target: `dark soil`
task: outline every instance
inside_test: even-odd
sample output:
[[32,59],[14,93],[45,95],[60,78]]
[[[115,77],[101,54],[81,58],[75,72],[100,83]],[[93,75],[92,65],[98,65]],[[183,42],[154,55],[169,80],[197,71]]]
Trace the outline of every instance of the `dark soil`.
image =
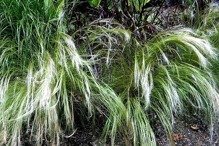
[[197,119],[195,119],[197,120],[192,122],[190,121],[185,121],[177,119],[175,122],[174,127],[174,129],[172,135],[171,134],[172,141],[168,141],[165,135],[164,134],[159,137],[157,137],[157,142],[158,146],[167,146],[171,145],[176,146],[219,146],[219,139],[218,132],[218,128],[214,127],[214,128],[213,132],[210,132],[209,127],[201,122]]
[[[164,132],[162,126],[158,125],[154,125],[158,127],[156,127],[156,131],[155,131],[157,138],[157,145],[160,146],[219,146],[219,127],[214,127],[214,131],[210,132],[209,127],[202,122],[199,118],[195,117],[193,117],[188,120],[178,119],[175,120],[174,128],[173,132],[171,136],[172,140],[168,140],[167,137]],[[70,146],[102,146],[103,144],[98,143],[98,136],[93,134],[91,128],[87,127],[86,128],[78,129],[75,134],[71,138],[65,139],[64,140],[61,145]],[[117,144],[117,146],[122,146],[126,144],[124,144]],[[109,144],[105,144],[105,146],[110,146]]]

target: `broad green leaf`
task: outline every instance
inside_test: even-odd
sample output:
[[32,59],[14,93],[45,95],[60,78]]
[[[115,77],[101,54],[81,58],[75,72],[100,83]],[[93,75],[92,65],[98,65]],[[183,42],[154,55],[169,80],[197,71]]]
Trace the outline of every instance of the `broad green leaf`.
[[89,4],[93,7],[99,7],[101,0],[88,0]]
[[149,2],[151,1],[149,0],[128,0],[128,5],[130,6],[131,5],[132,7],[133,5],[136,10],[137,11],[141,11],[143,6]]

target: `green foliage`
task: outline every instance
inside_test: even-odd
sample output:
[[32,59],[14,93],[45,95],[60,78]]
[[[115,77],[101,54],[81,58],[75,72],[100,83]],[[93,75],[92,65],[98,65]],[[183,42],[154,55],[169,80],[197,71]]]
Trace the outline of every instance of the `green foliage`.
[[[149,2],[151,1],[149,0],[128,0],[128,6],[133,7],[137,10],[135,11],[141,11],[144,5],[145,5]],[[101,0],[88,0],[88,1],[90,5],[90,6],[95,7],[99,7],[99,6],[101,2]],[[123,0],[121,0],[121,3],[125,3],[125,1]],[[112,1],[108,2],[111,3],[115,3]],[[117,3],[119,2],[114,2]]]
[[[103,129],[103,139],[105,140],[109,137],[113,146],[119,133],[131,145],[156,145],[155,135],[151,115],[155,115],[164,128],[168,137],[172,131],[172,127],[175,116],[190,110],[203,113],[203,118],[210,123],[218,111],[219,102],[216,82],[210,66],[213,61],[217,61],[217,50],[209,43],[208,39],[198,34],[206,34],[200,27],[201,33],[196,34],[193,30],[184,28],[160,32],[146,41],[140,41],[136,40],[133,33],[122,25],[110,19],[103,19],[95,21],[72,33],[72,37],[67,34],[65,15],[65,5],[66,1],[62,0],[55,1],[51,0],[40,1],[36,0],[1,0],[0,5],[0,118],[0,144],[15,145],[21,144],[21,138],[25,132],[40,146],[47,137],[54,144],[60,145],[60,138],[65,131],[75,132],[74,116],[76,103],[79,108],[87,108],[89,118],[96,112],[103,114],[106,118]],[[143,7],[150,0],[137,1],[131,0],[128,5],[141,12]],[[213,22],[205,21],[206,28],[211,28],[216,20],[215,17],[207,17]],[[216,39],[218,35],[214,29],[210,40],[217,46]],[[91,6],[98,7],[101,1],[89,1]]]
[[129,6],[133,6],[136,10],[137,11],[141,11],[144,5],[145,5],[149,2],[151,1],[149,0],[128,0],[128,4]]
[[101,0],[88,0],[89,4],[93,7],[99,7]]
[[[79,98],[81,106],[86,105],[90,114],[92,111],[91,99],[90,98],[91,83],[95,83],[89,63],[83,59],[79,55],[72,39],[66,34],[65,25],[63,19],[64,5],[64,1],[40,1],[37,0],[31,1],[4,0],[0,2],[0,12],[1,20],[0,25],[1,29],[0,38],[0,69],[0,97],[1,101],[0,108],[1,113],[0,118],[0,144],[5,143],[9,145],[15,145],[20,144],[22,129],[31,129],[28,134],[32,135],[32,138],[36,140],[38,144],[42,144],[43,140],[47,135],[54,143],[59,144],[59,138],[62,132],[61,123],[64,123],[68,129],[74,130],[73,101]],[[59,119],[60,115],[62,115],[62,119]]]
[[[199,29],[202,34],[207,36],[212,44],[217,50],[217,54],[219,50],[219,17],[219,8],[218,4],[214,4],[214,3],[210,5],[210,6],[206,11],[205,15],[203,15],[203,25],[200,26]],[[218,60],[212,60],[212,71],[216,79],[217,85],[218,87],[219,83],[219,74],[218,72],[219,64]]]
[[[109,22],[105,25],[100,25],[96,27],[89,25],[91,27],[86,27],[84,31],[88,37],[83,42],[100,53],[93,53],[99,55],[96,62],[101,61],[99,67],[101,67],[99,78],[108,84],[118,95],[124,107],[122,111],[112,116],[110,112],[103,133],[104,138],[109,135],[113,143],[117,133],[118,132],[134,145],[155,145],[154,130],[151,125],[151,119],[147,116],[154,113],[162,124],[168,136],[170,136],[175,115],[182,114],[189,109],[196,112],[203,111],[203,119],[211,123],[214,116],[218,109],[217,107],[219,103],[218,98],[218,94],[215,81],[211,72],[210,65],[211,60],[216,60],[217,54],[215,48],[211,46],[207,39],[199,37],[192,29],[177,29],[160,33],[150,40],[144,43],[135,40],[127,41],[121,40],[120,37],[127,35],[116,33],[112,33],[114,29],[110,27]],[[115,27],[115,23],[110,24]],[[118,42],[124,42],[120,45]],[[106,63],[105,67],[102,62]]]

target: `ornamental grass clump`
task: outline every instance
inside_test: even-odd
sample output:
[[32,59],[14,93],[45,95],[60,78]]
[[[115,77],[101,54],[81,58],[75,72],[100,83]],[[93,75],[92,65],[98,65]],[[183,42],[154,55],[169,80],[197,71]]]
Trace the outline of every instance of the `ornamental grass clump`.
[[23,145],[22,137],[28,135],[29,140],[34,144],[42,145],[45,141],[52,144],[59,145],[63,137],[70,137],[75,131],[75,120],[79,120],[73,113],[77,112],[74,105],[82,109],[86,108],[86,119],[80,119],[86,121],[98,113],[105,116],[102,132],[103,140],[110,138],[112,146],[116,143],[116,138],[122,136],[127,145],[156,145],[155,130],[152,123],[155,117],[162,124],[168,138],[171,134],[175,116],[187,113],[203,113],[203,119],[211,124],[218,111],[219,101],[217,87],[210,68],[212,61],[217,59],[216,49],[210,44],[206,38],[198,36],[192,29],[176,29],[161,32],[144,42],[135,39],[134,34],[121,25],[110,19],[98,20],[76,31],[70,36],[66,29],[65,8],[67,1],[61,0],[56,1],[50,0],[39,1],[35,0],[1,0],[0,5],[0,128],[0,143],[8,145]]
[[[32,143],[40,145],[45,141],[58,145],[61,138],[66,136],[65,132],[71,132],[70,135],[75,132],[74,121],[74,105],[78,104],[82,109],[86,106],[89,118],[98,107],[105,107],[104,109],[114,117],[124,112],[124,107],[119,97],[115,94],[113,90],[106,85],[98,83],[94,77],[91,62],[82,58],[77,49],[71,37],[67,35],[64,14],[64,9],[65,1],[52,1],[48,0],[42,1],[20,1],[14,0],[10,1],[4,0],[0,2],[0,14],[1,20],[0,25],[1,29],[0,36],[0,90],[0,109],[1,113],[0,118],[0,144],[21,145],[23,136],[30,135],[28,138]],[[91,56],[86,54],[82,56]]]
[[104,132],[105,135],[109,134],[111,138],[116,136],[113,128],[109,129],[110,124],[114,127],[120,127],[122,125],[123,128],[118,129],[125,139],[135,145],[156,145],[154,132],[156,131],[153,127],[153,118],[149,117],[153,113],[158,117],[158,121],[162,124],[168,137],[171,135],[175,117],[186,113],[193,114],[203,114],[203,120],[210,124],[213,122],[215,116],[218,112],[219,98],[216,83],[210,68],[211,66],[211,60],[216,60],[217,56],[216,49],[210,44],[206,38],[202,38],[196,34],[192,29],[177,29],[160,33],[152,39],[145,43],[138,42],[137,44],[128,45],[123,49],[123,53],[118,53],[112,60],[112,64],[104,69],[103,68],[102,80],[108,83],[121,98],[126,109],[126,116],[123,117],[123,125],[112,119],[116,117],[108,117],[107,127]]
[[10,1],[4,0],[0,2],[0,14],[1,20],[0,25],[1,29],[0,36],[0,82],[1,80],[0,97],[1,102],[0,107],[1,114],[0,117],[0,140],[1,144],[5,143],[11,145],[21,144],[21,138],[24,134],[23,128],[31,135],[32,141],[42,145],[43,139],[47,138],[58,145],[59,138],[62,133],[61,120],[68,129],[74,129],[73,100],[76,96],[85,103],[90,113],[92,109],[90,98],[91,93],[90,88],[90,84],[91,80],[95,83],[92,77],[91,69],[88,62],[83,59],[79,55],[72,39],[66,33],[64,21],[64,7],[65,1],[61,0],[56,2],[48,0],[41,1],[35,0],[20,1],[14,0]]

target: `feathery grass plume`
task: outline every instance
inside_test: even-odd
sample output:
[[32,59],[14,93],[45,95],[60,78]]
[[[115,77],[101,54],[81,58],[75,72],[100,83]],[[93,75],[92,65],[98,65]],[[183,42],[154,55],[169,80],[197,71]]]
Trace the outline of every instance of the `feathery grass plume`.
[[[217,48],[217,52],[218,54],[219,38],[219,7],[218,3],[211,3],[206,11],[206,13],[202,16],[203,20],[202,25],[200,25],[198,29],[198,33],[208,38],[209,38],[210,41],[212,45],[216,48]],[[217,83],[217,87],[219,83],[218,78],[219,74],[218,73],[218,69],[219,63],[218,65],[218,60],[211,60],[212,67],[211,68],[212,71],[214,75],[215,80]]]
[[[117,135],[120,130],[121,135],[125,137],[127,141],[130,141],[130,136],[132,140],[133,141],[129,142],[135,145],[155,145],[155,137],[148,118],[146,115],[144,108],[142,107],[139,100],[137,99],[129,100],[128,98],[127,102],[124,102],[121,97],[117,95],[106,85],[107,86],[100,86],[98,87],[102,88],[100,94],[101,94],[100,99],[97,99],[98,103],[97,102],[96,107],[100,107],[99,109],[103,108],[103,106],[105,107],[106,111],[101,111],[106,114],[107,118],[107,120],[104,126],[103,132],[102,135],[104,140],[106,140],[108,135],[109,137],[110,135],[111,145],[115,145],[115,139],[119,137]],[[102,106],[98,104],[103,104]]]
[[[23,127],[32,128],[31,133],[35,136],[37,141],[40,144],[46,135],[53,140],[57,139],[57,144],[61,133],[59,114],[59,110],[63,108],[64,119],[66,122],[66,126],[73,125],[74,120],[72,116],[72,112],[73,104],[72,99],[75,98],[69,94],[75,94],[83,93],[86,99],[89,111],[91,112],[90,91],[90,83],[89,76],[81,69],[87,66],[88,71],[90,67],[80,58],[75,49],[77,48],[72,48],[73,42],[69,38],[63,37],[63,43],[58,45],[54,50],[56,55],[52,59],[50,54],[46,51],[38,53],[37,60],[31,65],[27,72],[26,79],[21,76],[21,77],[7,79],[6,72],[5,77],[1,78],[1,86],[3,86],[1,90],[1,101],[0,110],[4,113],[0,117],[0,121],[4,127],[1,127],[1,131],[7,132],[9,138],[8,142],[12,142],[11,144],[19,143],[21,131]],[[62,40],[55,40],[60,43]],[[14,66],[8,66],[9,69]],[[5,127],[9,128],[5,131]],[[14,74],[10,75],[14,77]]]
[[[208,58],[215,58],[216,56],[215,49],[211,46],[209,42],[203,39],[196,37],[194,33],[190,30],[183,30],[171,31],[167,33],[161,34],[161,37],[156,38],[149,43],[145,45],[143,49],[137,53],[135,61],[135,68],[134,72],[135,80],[135,85],[142,93],[142,97],[144,97],[146,105],[149,105],[150,94],[152,89],[155,88],[153,78],[154,80],[153,74],[160,65],[164,65],[164,69],[172,64],[172,63],[177,64],[186,63],[191,64],[195,64],[206,69],[208,65]],[[171,85],[171,90],[175,92],[174,84],[167,70],[166,69],[166,73],[168,85]],[[177,94],[172,94],[175,95]],[[174,96],[177,97],[179,96]]]
[[115,94],[115,93],[109,86],[105,85],[99,86],[101,85],[96,85],[96,86],[99,91],[99,95],[95,95],[94,97],[95,101],[94,102],[95,108],[97,108],[103,112],[100,112],[106,114],[107,118],[107,120],[104,126],[102,136],[104,141],[105,141],[110,134],[111,144],[112,145],[114,145],[116,136],[118,131],[118,129],[122,127],[124,122],[124,118],[126,113],[126,108],[121,99],[118,95]]
[[117,52],[121,52],[125,45],[130,41],[131,37],[131,35],[129,31],[125,29],[122,25],[116,22],[112,19],[102,19],[91,22],[90,24],[76,32],[72,35],[77,36],[79,32],[80,36],[82,34],[81,38],[84,38],[83,43],[84,41],[85,46],[81,48],[87,48],[91,56],[97,55],[104,59],[106,63],[106,64],[110,64],[111,61]]
[[[211,7],[209,9],[208,13],[204,16],[205,18],[204,17],[204,22],[205,22],[203,26],[203,29],[206,29],[207,32],[206,33],[210,39],[212,44],[217,48],[219,48],[219,39],[218,41],[219,33],[219,4],[215,4],[213,3]],[[201,28],[202,30],[202,27]]]
[[59,145],[59,138],[62,132],[61,122],[70,130],[74,128],[73,101],[78,97],[82,104],[86,104],[90,114],[92,111],[92,104],[90,98],[91,93],[90,84],[94,84],[95,80],[93,77],[91,68],[87,61],[83,60],[78,53],[73,41],[69,36],[65,34],[65,25],[63,21],[63,8],[65,0],[56,1],[46,0],[40,2],[37,0],[30,1],[4,0],[0,2],[0,14],[1,18],[0,25],[1,29],[0,36],[0,61],[1,65],[0,78],[0,92],[1,98],[0,110],[2,114],[0,116],[0,140],[1,144],[5,143],[9,145],[21,145],[21,138],[24,134],[24,129],[27,130],[27,134],[31,134],[32,141],[36,141],[38,145],[42,144],[43,139],[49,139]]
[[[35,1],[10,1],[5,0],[0,3],[1,15],[2,18],[1,25],[5,27],[1,33],[0,46],[1,59],[0,57],[1,65],[1,99],[0,110],[2,114],[0,116],[0,142],[12,145],[22,145],[21,138],[25,131],[30,135],[31,141],[35,141],[38,145],[42,144],[43,139],[48,139],[54,143],[59,144],[59,138],[62,133],[63,128],[60,123],[65,125],[68,131],[74,128],[73,101],[78,100],[82,106],[84,102],[90,114],[93,112],[93,107],[98,108],[104,107],[109,114],[114,118],[114,123],[112,135],[112,140],[115,136],[117,122],[121,123],[122,118],[118,119],[125,114],[125,108],[120,98],[106,85],[104,86],[97,83],[93,76],[92,69],[89,63],[83,59],[78,53],[74,43],[70,37],[65,32],[65,25],[63,22],[63,12],[62,8],[64,1],[59,1],[55,2],[46,0],[41,2]],[[111,29],[112,30],[102,29],[116,34],[118,31]],[[21,14],[23,15],[16,15],[16,13]],[[91,100],[91,93],[93,97]],[[127,35],[126,31],[124,34]]]
[[203,25],[199,27],[201,28],[198,28],[202,30],[200,31],[203,31],[209,35],[210,35],[215,32],[217,32],[217,28],[219,27],[219,5],[216,3],[211,3],[209,7],[206,11],[205,15],[203,15]]
[[151,127],[150,120],[146,113],[145,108],[141,106],[141,101],[140,101],[137,99],[131,99],[131,100],[127,102],[128,110],[127,116],[127,120],[131,125],[130,130],[133,135],[133,144],[136,145],[145,145],[152,146],[156,145],[155,137],[153,129]]
[[210,3],[208,8],[206,10],[205,14],[204,14],[201,16],[202,20],[199,24],[198,27],[198,33],[209,38],[210,38],[211,43],[217,48],[218,44],[217,38],[218,36],[219,24],[219,7],[218,3],[212,3],[214,2]]
[[[183,29],[163,33],[156,38],[152,39],[150,43],[148,43],[137,53],[136,57],[134,74],[135,78],[135,86],[143,99],[146,108],[151,107],[158,116],[164,127],[169,132],[171,125],[169,121],[174,119],[174,114],[177,114],[184,110],[186,111],[188,105],[197,110],[203,110],[205,116],[206,116],[205,120],[211,120],[211,118],[214,114],[214,110],[218,111],[219,97],[209,67],[209,59],[215,59],[217,55],[214,49],[207,40],[198,37],[191,30]],[[166,119],[168,116],[169,120]]]
[[[103,137],[110,136],[112,146],[119,132],[130,141],[134,145],[155,145],[155,138],[153,129],[150,124],[151,120],[148,116],[151,110],[156,114],[165,129],[167,134],[171,132],[175,114],[192,109],[196,111],[202,111],[206,117],[203,118],[210,121],[215,112],[218,110],[218,95],[209,65],[209,59],[214,59],[217,57],[214,49],[206,39],[198,37],[193,31],[188,29],[176,30],[162,33],[147,43],[143,44],[125,44],[131,40],[129,31],[124,30],[122,26],[110,20],[98,20],[87,27],[82,29],[85,44],[79,47],[88,49],[91,58],[99,54],[98,59],[104,56],[107,67],[103,68],[100,79],[107,83],[98,83],[93,74],[92,64],[82,58],[77,49],[71,37],[67,35],[64,21],[64,0],[55,1],[51,0],[37,1],[39,0],[28,0],[24,1],[18,0],[2,0],[0,3],[0,70],[0,119],[0,143],[11,145],[22,145],[21,137],[26,133],[32,135],[29,137],[39,145],[43,144],[43,139],[49,139],[54,144],[59,144],[60,137],[63,133],[64,128],[74,131],[74,115],[73,115],[75,100],[79,101],[80,106],[86,106],[90,115],[96,110],[105,114],[107,118],[103,131]],[[73,36],[77,36],[78,31]],[[107,73],[108,69],[112,71]]]
[[[189,29],[178,29],[160,33],[152,39],[145,43],[139,45],[133,44],[125,48],[122,54],[120,54],[114,58],[116,61],[112,63],[107,71],[102,71],[103,75],[102,79],[111,86],[121,99],[126,108],[125,117],[121,116],[126,123],[118,123],[112,122],[106,124],[112,127],[119,127],[122,125],[123,128],[116,128],[123,136],[128,138],[133,145],[142,145],[146,144],[151,145],[155,145],[154,130],[150,124],[152,120],[147,116],[151,111],[156,115],[163,126],[168,137],[171,134],[175,116],[180,114],[196,112],[203,113],[203,119],[210,123],[212,122],[213,117],[218,110],[219,98],[215,82],[210,69],[210,59],[216,59],[217,56],[215,48],[211,46],[207,39],[199,37],[195,32]],[[113,121],[113,117],[108,116],[108,120]],[[148,130],[142,131],[141,127],[144,127]],[[110,70],[110,73],[106,72]]]
[[[46,52],[38,54],[37,67],[32,65],[30,67],[27,72],[26,80],[22,79],[13,83],[13,80],[11,80],[6,93],[2,90],[4,101],[0,108],[6,115],[3,114],[0,118],[0,121],[7,121],[3,123],[8,127],[12,127],[13,131],[6,131],[9,136],[13,138],[10,142],[17,143],[15,139],[20,134],[23,124],[27,124],[27,129],[32,128],[31,132],[36,138],[37,142],[41,143],[45,136],[49,136],[50,139],[59,141],[59,137],[61,133],[60,120],[64,120],[67,127],[72,128],[74,124],[73,109],[73,98],[81,93],[85,96],[85,100],[81,97],[80,101],[86,101],[87,106],[90,113],[92,112],[92,104],[90,100],[90,83],[95,84],[98,88],[102,87],[97,84],[92,76],[87,74],[84,70],[91,71],[91,69],[86,61],[85,61],[78,55],[73,42],[68,36],[64,35],[63,39],[57,40],[54,59],[52,59],[50,53]],[[99,89],[101,92],[101,98],[97,100],[107,107],[112,107],[117,105],[117,101],[110,102],[110,95],[113,93],[104,93],[104,89]],[[63,109],[61,114],[64,115],[64,119],[59,119],[61,109]],[[111,105],[106,104],[108,100]],[[111,109],[111,114],[115,109]],[[112,97],[113,101],[117,98]],[[19,84],[19,86],[15,86],[14,84]],[[23,90],[19,90],[20,86]],[[18,110],[20,112],[13,113]],[[105,101],[102,97],[104,95]],[[19,94],[19,96],[15,95]]]

